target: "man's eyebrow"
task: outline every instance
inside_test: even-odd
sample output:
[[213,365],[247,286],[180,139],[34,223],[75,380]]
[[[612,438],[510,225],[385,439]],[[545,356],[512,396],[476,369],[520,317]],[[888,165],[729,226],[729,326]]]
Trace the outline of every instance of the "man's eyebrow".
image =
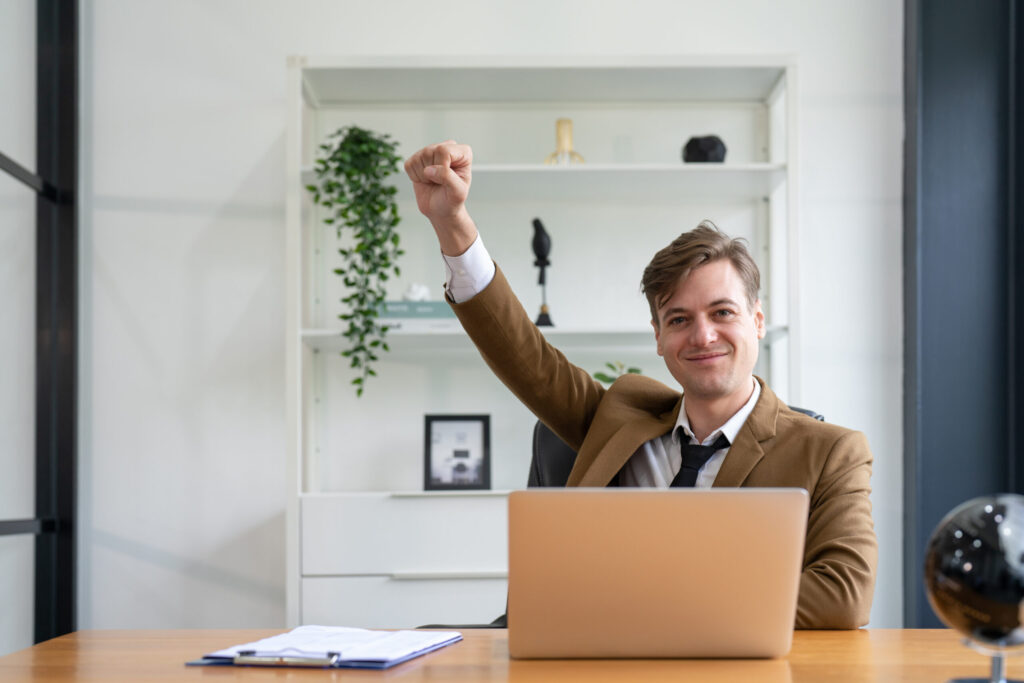
[[689,310],[679,306],[676,306],[662,310],[658,313],[663,317],[673,314],[680,313],[687,313]]
[[[714,300],[705,307],[712,308],[724,305],[730,305],[736,307],[741,306],[738,302],[728,297],[725,297]],[[680,306],[674,306],[659,312],[661,316],[678,313],[688,313],[690,310]]]

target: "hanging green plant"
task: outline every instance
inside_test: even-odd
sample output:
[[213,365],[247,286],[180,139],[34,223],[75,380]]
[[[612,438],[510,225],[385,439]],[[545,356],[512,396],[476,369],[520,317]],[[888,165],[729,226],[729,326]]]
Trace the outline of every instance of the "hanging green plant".
[[395,153],[397,144],[386,134],[379,134],[349,125],[330,135],[327,143],[321,145],[315,168],[318,184],[306,186],[316,204],[327,210],[323,223],[334,226],[342,246],[338,249],[343,264],[333,271],[343,278],[348,294],[341,300],[348,310],[338,316],[348,324],[343,333],[350,345],[341,355],[350,359],[350,366],[359,373],[353,380],[357,396],[362,396],[368,377],[377,375],[371,364],[379,360],[377,353],[389,350],[385,337],[389,327],[380,323],[378,317],[386,298],[386,283],[391,275],[400,276],[397,260],[404,252],[399,248],[400,238],[396,228],[400,220],[395,199],[396,187],[383,184],[386,177],[398,171],[401,157]]

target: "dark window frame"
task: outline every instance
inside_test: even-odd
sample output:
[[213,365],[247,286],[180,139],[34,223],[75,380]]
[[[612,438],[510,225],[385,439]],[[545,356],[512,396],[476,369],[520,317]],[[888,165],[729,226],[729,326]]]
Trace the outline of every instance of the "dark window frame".
[[923,567],[929,537],[944,515],[959,503],[978,496],[1004,492],[1024,493],[1024,363],[1018,356],[1024,337],[1024,219],[1020,165],[1024,149],[1022,40],[1024,31],[1020,1],[965,3],[954,0],[905,0],[904,352],[904,627],[941,627],[924,593]]
[[78,3],[61,0],[37,0],[36,93],[37,143],[37,171],[33,173],[0,152],[0,169],[36,192],[36,375],[35,398],[36,517],[28,520],[0,520],[0,535],[31,534],[35,536],[34,641],[39,642],[73,631],[76,624],[75,539],[77,444],[77,399],[78,213],[76,200],[78,153]]

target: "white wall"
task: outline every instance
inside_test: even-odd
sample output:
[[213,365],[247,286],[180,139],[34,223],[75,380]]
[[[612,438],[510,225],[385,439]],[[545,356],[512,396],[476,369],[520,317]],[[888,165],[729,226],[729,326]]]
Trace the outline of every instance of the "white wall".
[[[0,520],[35,518],[34,438],[35,336],[35,192],[1,171],[0,176],[0,348]],[[0,151],[31,171],[35,171],[35,102],[35,0],[12,0],[0,3],[0,127]],[[0,537],[0,655],[33,644],[33,604],[34,538],[29,535]]]
[[800,67],[800,271],[803,324],[803,403],[868,434],[876,456],[873,499],[882,555],[872,625],[901,625],[901,329],[902,4],[890,0],[803,2],[632,0],[421,3],[410,0],[332,2],[96,0],[83,7],[83,266],[80,627],[279,626],[284,623],[284,195],[285,63],[286,55],[376,55],[782,53],[798,55]]

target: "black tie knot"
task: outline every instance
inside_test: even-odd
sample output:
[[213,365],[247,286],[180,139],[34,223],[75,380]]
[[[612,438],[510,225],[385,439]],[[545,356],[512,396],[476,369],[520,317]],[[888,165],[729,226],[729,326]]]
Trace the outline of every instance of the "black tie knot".
[[680,426],[679,433],[681,445],[681,468],[671,483],[670,487],[693,487],[700,469],[717,451],[729,447],[730,443],[728,439],[724,434],[720,434],[718,438],[710,447],[686,442],[688,438]]

